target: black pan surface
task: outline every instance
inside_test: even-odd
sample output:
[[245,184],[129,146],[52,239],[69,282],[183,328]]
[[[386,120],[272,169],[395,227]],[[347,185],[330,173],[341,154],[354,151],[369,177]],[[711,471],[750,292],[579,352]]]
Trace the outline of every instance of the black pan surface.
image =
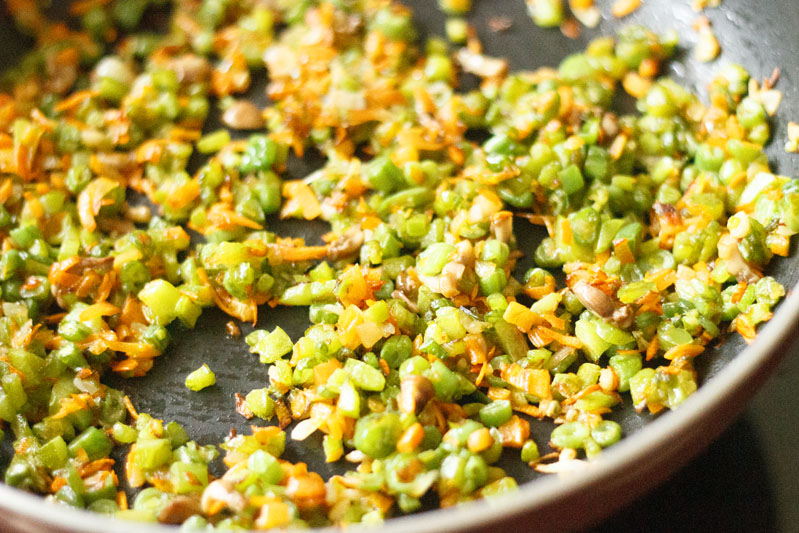
[[[770,76],[776,66],[783,71],[777,86],[785,95],[773,124],[774,138],[767,151],[775,171],[795,178],[799,157],[783,151],[787,122],[799,119],[799,69],[795,55],[799,47],[799,6],[795,0],[770,0],[756,3],[745,0],[724,0],[721,8],[705,10],[722,47],[722,56],[710,65],[697,62],[690,51],[697,36],[690,26],[698,15],[690,8],[691,0],[649,0],[634,14],[622,20],[605,18],[595,30],[583,28],[580,38],[571,40],[556,30],[538,29],[527,15],[523,0],[475,0],[469,19],[475,25],[487,54],[509,58],[512,70],[554,66],[568,54],[582,50],[592,37],[611,34],[624,24],[639,23],[659,32],[677,30],[682,45],[678,57],[670,64],[667,74],[701,96],[707,96],[704,88],[724,62],[740,63],[759,79]],[[567,516],[544,516],[539,512],[546,507],[543,502],[519,500],[508,506],[509,516],[532,511],[543,528],[584,523],[601,517],[666,476],[712,439],[742,406],[749,390],[753,391],[784,351],[775,344],[795,328],[787,318],[770,326],[753,347],[741,354],[746,344],[735,334],[698,359],[697,369],[706,389],[715,382],[727,384],[725,401],[690,401],[678,410],[660,418],[636,413],[628,401],[611,416],[623,426],[626,442],[605,454],[614,458],[635,451],[635,442],[655,441],[654,434],[666,430],[666,422],[681,430],[673,447],[682,451],[664,465],[653,457],[669,452],[654,449],[640,455],[654,458],[651,462],[635,460],[639,475],[631,477],[623,491],[599,501],[583,499],[583,506],[574,497],[578,481],[566,488],[562,500],[578,506]],[[106,383],[126,391],[140,410],[166,420],[178,420],[200,444],[217,443],[232,429],[247,432],[250,423],[234,412],[234,392],[244,393],[267,384],[267,369],[248,350],[244,340],[227,337],[224,326],[229,318],[216,308],[205,311],[193,330],[172,328],[173,343],[146,377],[128,380],[107,376]],[[285,456],[290,461],[303,461],[324,477],[344,472],[347,463],[325,464],[318,434],[301,443],[289,442]],[[258,328],[282,327],[296,340],[309,324],[306,308],[263,308],[259,309]],[[477,514],[467,522],[450,513],[435,512],[393,522],[402,530],[427,529],[435,523],[440,528],[463,530],[482,525]],[[11,66],[32,43],[15,32],[7,14],[0,13],[0,68]],[[423,37],[443,34],[444,18],[433,0],[404,0],[412,8]],[[501,465],[527,487],[546,485],[557,502],[560,486],[555,478],[541,479],[513,453],[503,458]],[[317,242],[327,224],[272,220],[268,227],[280,233],[305,237],[309,243]],[[773,260],[768,273],[788,287],[794,287],[799,279],[799,260],[794,242],[791,258]],[[216,373],[217,385],[196,394],[182,385],[187,373],[207,362]],[[531,254],[544,232],[521,221],[516,224],[521,249]],[[289,176],[299,179],[322,163],[310,158],[289,164]],[[532,436],[544,452],[552,425],[535,421]],[[502,15],[514,21],[508,30],[500,33],[488,29],[489,19]],[[797,298],[781,305],[776,318],[799,314]],[[745,362],[732,369],[732,361],[746,357],[758,357],[758,367],[740,372]],[[0,447],[0,471],[11,457],[9,437]],[[263,78],[250,91],[250,98],[263,104]],[[719,412],[715,417],[692,412],[710,405]],[[703,416],[703,427],[690,429],[688,419]],[[10,490],[0,484],[0,514],[4,506],[4,493]],[[529,256],[518,266],[521,273],[532,264]],[[632,103],[620,98],[620,109],[632,110]],[[599,1],[603,13],[609,13],[610,1]],[[20,511],[32,519],[34,507]],[[242,338],[253,326],[242,325]],[[86,515],[85,530],[89,530],[92,519]],[[217,128],[213,117],[206,129]],[[584,480],[587,486],[598,480]],[[516,522],[528,526],[537,522]],[[451,518],[440,522],[441,515]]]

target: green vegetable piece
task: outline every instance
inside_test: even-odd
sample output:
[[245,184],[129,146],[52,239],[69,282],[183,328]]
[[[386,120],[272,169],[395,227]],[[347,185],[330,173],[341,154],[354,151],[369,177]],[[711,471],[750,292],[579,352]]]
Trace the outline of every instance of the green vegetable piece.
[[369,391],[381,391],[385,388],[386,382],[385,377],[381,371],[363,362],[356,359],[348,359],[344,366],[344,371],[347,372],[355,385],[362,390]]
[[181,494],[188,494],[201,492],[209,482],[208,467],[205,463],[175,461],[169,467],[170,479],[173,484],[176,493]]
[[195,370],[188,375],[185,380],[185,385],[188,389],[196,392],[206,388],[212,386],[216,383],[216,377],[214,373],[207,364],[203,364],[201,367]]
[[591,436],[593,440],[603,448],[607,447],[619,441],[622,435],[622,427],[616,422],[608,420],[603,420],[596,425],[591,431]]
[[170,282],[162,279],[159,279],[148,282],[139,292],[138,297],[146,306],[145,311],[145,315],[152,320],[155,324],[164,326],[168,324],[177,317],[177,310],[178,302],[182,295]]
[[496,400],[488,404],[487,404],[480,409],[479,414],[480,421],[487,426],[492,427],[499,427],[510,419],[513,413],[511,404],[509,400]]
[[521,452],[521,460],[524,462],[529,463],[537,460],[540,456],[539,450],[537,444],[531,439],[526,441],[522,447]]
[[46,443],[39,449],[39,456],[45,466],[53,471],[64,466],[69,457],[69,451],[65,441],[61,436],[57,436]]
[[392,161],[389,157],[384,155],[376,158],[369,163],[366,167],[366,177],[373,188],[385,193],[390,193],[401,187],[404,182],[403,173]]
[[282,466],[275,457],[263,450],[256,450],[250,456],[247,461],[247,467],[250,471],[259,475],[262,482],[268,485],[276,485],[280,483],[284,477],[285,473]]
[[558,179],[564,192],[570,195],[582,190],[585,184],[581,171],[576,165],[570,165],[558,173]]
[[139,439],[136,444],[135,452],[133,459],[135,466],[142,470],[153,470],[169,463],[172,459],[172,445],[168,439]]
[[360,418],[355,425],[354,441],[355,447],[366,455],[375,459],[382,459],[393,453],[402,431],[402,425],[399,415],[392,413],[374,413]]
[[270,397],[266,388],[256,389],[249,392],[245,398],[246,404],[250,411],[256,416],[265,420],[269,420],[273,417],[276,405],[274,400]]
[[554,447],[560,449],[570,448],[573,449],[579,449],[583,448],[585,441],[590,437],[591,433],[589,427],[585,424],[581,422],[566,422],[554,429],[551,435],[551,442]]
[[418,255],[417,263],[417,270],[421,275],[434,276],[440,274],[442,270],[449,260],[449,256],[455,251],[454,245],[443,243],[434,243]]
[[231,137],[227,129],[220,129],[205,135],[197,141],[196,146],[198,151],[203,154],[208,154],[217,152],[230,143]]
[[278,146],[276,142],[264,135],[258,135],[250,136],[245,152],[242,154],[241,163],[241,172],[246,173],[252,173],[258,171],[268,171],[277,160],[278,156]]
[[118,442],[124,444],[130,444],[136,441],[138,433],[135,429],[128,425],[121,422],[116,422],[112,428],[112,437]]
[[110,438],[101,430],[95,427],[89,427],[72,440],[68,447],[70,456],[75,457],[81,449],[85,451],[89,459],[93,461],[108,456],[113,448],[113,444]]
[[251,352],[258,353],[261,364],[269,364],[273,363],[292,351],[293,345],[291,339],[285,331],[278,326],[271,332],[267,332],[263,330],[256,330],[249,334],[245,339],[247,343],[251,348]]
[[351,380],[347,379],[341,386],[336,409],[345,415],[356,419],[360,416],[361,408],[361,399],[360,394]]
[[538,0],[528,4],[528,8],[535,24],[540,27],[559,27],[563,22],[565,18],[563,0]]

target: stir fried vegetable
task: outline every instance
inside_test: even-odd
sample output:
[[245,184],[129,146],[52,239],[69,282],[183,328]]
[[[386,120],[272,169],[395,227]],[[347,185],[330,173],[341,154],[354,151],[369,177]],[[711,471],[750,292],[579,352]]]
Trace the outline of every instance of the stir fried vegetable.
[[[406,7],[384,1],[326,2],[173,1],[168,35],[134,32],[142,16],[164,1],[72,2],[83,30],[49,22],[28,2],[11,2],[19,24],[37,36],[38,49],[5,76],[0,101],[0,432],[15,439],[4,482],[68,505],[131,519],[223,529],[366,523],[417,510],[431,491],[443,507],[516,489],[516,481],[495,464],[508,449],[542,473],[578,467],[621,439],[621,427],[606,417],[622,401],[653,413],[678,407],[698,388],[694,359],[730,330],[751,342],[786,292],[765,272],[773,256],[785,256],[799,227],[799,186],[772,171],[762,148],[769,139],[775,97],[735,64],[723,67],[709,89],[709,104],[658,73],[678,43],[638,26],[590,43],[585,52],[569,56],[555,69],[509,73],[507,61],[486,56],[463,22],[448,25],[456,50],[436,38],[421,44]],[[236,412],[256,422],[250,434],[229,434],[221,445],[227,472],[217,478],[208,471],[220,450],[198,445],[180,425],[137,412],[131,399],[100,381],[104,373],[143,377],[168,349],[171,330],[194,327],[204,310],[215,306],[238,321],[255,324],[262,306],[308,306],[310,327],[295,340],[279,326],[249,333],[245,341],[269,373],[262,387],[236,397]],[[325,460],[358,463],[346,474],[328,479],[281,458],[288,436],[297,441],[321,431]],[[323,245],[313,246],[268,230],[275,216],[329,222]],[[311,151],[324,154],[323,166],[301,180],[287,179],[286,161]],[[530,7],[539,25],[560,25],[564,3],[535,0]],[[520,248],[513,228],[531,223],[545,227],[549,235],[534,249]],[[263,110],[241,96],[258,76],[267,76],[270,105]],[[120,489],[111,451],[126,449],[123,473],[129,486],[141,489],[131,503]],[[638,114],[619,116],[610,107],[619,86],[637,99]],[[215,384],[212,360],[185,377],[194,392]],[[556,423],[548,443],[531,439],[531,424]],[[469,10],[470,1],[447,0],[440,7],[455,17]],[[458,90],[461,71],[480,77],[479,90]],[[203,131],[204,120],[218,106],[223,129]],[[593,2],[569,2],[572,11],[587,16]],[[521,256],[533,256],[537,267],[517,273]],[[636,8],[639,2],[615,2],[619,16]],[[226,328],[234,338],[241,330],[232,321]]]

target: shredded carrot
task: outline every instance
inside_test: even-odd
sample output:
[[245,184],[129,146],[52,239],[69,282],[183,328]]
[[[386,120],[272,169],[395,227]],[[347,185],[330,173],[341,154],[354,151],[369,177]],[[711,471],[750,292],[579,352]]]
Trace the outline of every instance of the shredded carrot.
[[118,491],[115,500],[120,510],[125,510],[129,509],[128,504],[127,494],[123,491]]
[[123,402],[128,413],[133,420],[138,420],[138,413],[133,405],[131,400],[130,400],[129,396],[125,395],[123,399]]
[[89,404],[92,400],[91,395],[84,393],[72,394],[68,397],[62,398],[59,402],[59,410],[51,417],[54,419],[60,419],[65,417],[74,412],[80,411],[89,408]]
[[628,140],[624,133],[616,137],[613,141],[609,149],[609,153],[614,161],[620,159],[623,153]]
[[653,58],[645,58],[639,66],[638,70],[638,74],[646,78],[652,78],[656,76],[660,70],[660,66],[657,60]]
[[785,257],[789,256],[790,240],[788,236],[780,235],[771,235],[772,238],[768,244],[770,249],[772,253],[779,256]]
[[756,330],[754,325],[747,315],[742,313],[737,316],[733,322],[734,328],[744,339],[750,345],[754,340],[756,336]]
[[645,280],[651,282],[655,283],[659,292],[662,292],[674,283],[677,278],[677,272],[671,269],[663,269],[650,273],[645,276]]
[[281,211],[281,218],[286,218],[298,214],[306,220],[311,220],[317,218],[321,213],[321,206],[313,191],[307,184],[302,181],[288,181],[283,184],[283,194],[287,200]]
[[635,262],[635,257],[626,238],[622,238],[613,242],[614,250],[619,260],[624,264],[629,264]]
[[538,326],[533,328],[529,335],[536,347],[542,347],[554,341],[556,341],[565,346],[568,346],[577,349],[582,348],[582,342],[576,337],[563,334],[543,326]]
[[636,300],[636,304],[639,306],[637,314],[648,312],[654,312],[658,314],[662,314],[661,294],[659,292],[649,291],[643,296]]
[[487,361],[482,363],[480,370],[476,379],[475,380],[475,386],[479,387],[481,384],[487,373],[488,366],[489,366],[488,362]]
[[63,100],[54,106],[53,110],[60,113],[71,110],[80,105],[84,100],[99,96],[99,91],[91,89],[74,92],[71,96]]
[[8,177],[3,180],[2,184],[0,184],[0,204],[5,204],[11,196],[13,189],[13,182],[12,178]]
[[55,493],[68,484],[67,480],[63,477],[57,475],[53,480],[50,485],[50,489],[51,493]]
[[181,209],[188,205],[200,195],[200,186],[198,180],[190,179],[179,184],[175,183],[171,186],[163,187],[167,193],[167,198],[164,203],[171,208],[177,210]]
[[646,95],[653,83],[651,79],[646,78],[635,72],[629,72],[624,76],[622,84],[627,93],[636,98],[640,98]]
[[202,130],[174,127],[169,131],[170,138],[171,138],[177,141],[195,141],[199,139],[202,135]]
[[518,213],[516,215],[526,219],[531,223],[537,225],[541,225],[545,226],[550,237],[554,236],[554,228],[555,216],[526,213]]
[[684,345],[675,346],[666,351],[663,357],[668,360],[676,359],[682,357],[695,357],[705,350],[704,346],[693,344],[686,344]]
[[549,371],[545,369],[522,368],[519,364],[514,363],[504,368],[501,375],[504,380],[527,393],[543,399],[551,398],[551,392],[550,387],[551,377]]
[[746,292],[748,285],[746,282],[739,282],[736,286],[735,292],[731,295],[731,302],[737,304]]
[[406,429],[401,436],[396,445],[397,449],[400,453],[411,453],[418,447],[424,437],[424,430],[422,426],[418,421]]
[[540,299],[549,294],[554,293],[556,286],[554,277],[550,276],[546,276],[544,285],[535,287],[525,285],[524,290],[525,294],[535,299]]
[[381,358],[378,362],[384,375],[387,376],[390,374],[390,368],[387,361],[385,359]]
[[109,470],[112,468],[115,462],[113,458],[102,458],[83,465],[78,468],[78,473],[81,478],[86,478],[100,471]]
[[514,405],[513,408],[516,411],[521,412],[529,416],[537,418],[543,418],[544,414],[538,406],[527,404],[521,405]]
[[207,218],[210,223],[218,229],[228,230],[240,227],[254,229],[261,229],[261,225],[243,216],[238,214],[225,204],[217,203],[210,208],[207,214]]
[[511,391],[505,388],[489,387],[487,392],[487,396],[493,400],[505,400],[509,399],[511,395]]
[[563,243],[567,245],[571,244],[572,240],[572,234],[571,225],[568,218],[564,217],[559,220],[560,232]]
[[80,313],[79,317],[81,321],[90,321],[95,318],[114,315],[120,313],[121,310],[117,307],[107,302],[102,302],[90,306],[86,308]]
[[515,302],[510,302],[503,315],[503,319],[507,322],[516,326],[522,331],[527,332],[535,325],[539,325],[544,323],[543,317],[539,314],[534,312],[527,307]]
[[503,446],[514,448],[521,448],[528,439],[530,434],[530,423],[514,414],[510,420],[497,428],[498,429]]
[[314,384],[318,386],[326,384],[328,379],[332,375],[334,371],[342,367],[341,363],[336,359],[334,358],[313,367]]
[[328,252],[328,246],[295,246],[282,243],[267,243],[267,256],[271,264],[277,264],[289,262],[297,262],[317,260],[325,258]]
[[646,350],[646,361],[653,359],[659,349],[659,340],[656,335],[650,342]]

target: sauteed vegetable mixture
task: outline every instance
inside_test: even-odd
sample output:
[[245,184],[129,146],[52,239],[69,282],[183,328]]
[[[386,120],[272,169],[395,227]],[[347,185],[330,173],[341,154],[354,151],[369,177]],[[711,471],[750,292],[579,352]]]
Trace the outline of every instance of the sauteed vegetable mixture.
[[[444,506],[514,490],[517,482],[494,464],[506,448],[543,473],[579,468],[621,438],[621,427],[606,416],[620,401],[654,412],[676,407],[698,388],[693,362],[716,339],[734,330],[750,343],[786,291],[763,272],[774,255],[788,255],[790,237],[799,231],[799,186],[771,171],[762,147],[770,138],[768,116],[776,110],[771,82],[762,87],[739,65],[721,66],[704,102],[659,72],[678,42],[637,26],[597,40],[553,69],[511,73],[505,60],[484,55],[475,34],[466,27],[464,47],[436,39],[419,42],[408,8],[382,0],[287,1],[247,0],[83,0],[70,4],[80,30],[46,20],[31,1],[8,1],[19,25],[37,36],[37,49],[5,76],[0,101],[0,288],[0,420],[15,449],[4,482],[68,505],[131,519],[225,529],[374,522],[421,508],[421,498]],[[100,381],[104,372],[143,377],[168,349],[171,330],[193,327],[204,309],[215,306],[240,322],[254,323],[264,306],[307,306],[311,326],[296,340],[279,328],[252,331],[245,341],[269,371],[262,388],[236,397],[236,412],[253,420],[252,434],[219,435],[227,472],[217,479],[208,472],[218,447],[195,443],[180,425],[137,412],[131,399]],[[322,431],[325,460],[352,462],[350,473],[329,479],[280,458],[288,439],[300,440]],[[269,231],[275,216],[329,222],[324,245],[313,245]],[[311,152],[323,154],[323,166],[301,180],[286,179],[286,161]],[[543,225],[549,235],[534,249],[519,249],[513,228]],[[243,95],[255,77],[268,76],[269,106],[262,110]],[[169,29],[163,35],[139,31],[140,18],[169,8]],[[192,391],[215,385],[212,360],[185,378]],[[619,87],[637,99],[637,114],[620,116],[610,106]],[[529,438],[538,418],[557,423],[548,443]],[[204,119],[219,107],[224,127],[211,131]],[[533,254],[537,268],[515,272],[520,256]],[[129,503],[116,472],[138,491]],[[117,471],[110,455],[119,446],[127,457]],[[458,90],[468,77],[479,89]]]

